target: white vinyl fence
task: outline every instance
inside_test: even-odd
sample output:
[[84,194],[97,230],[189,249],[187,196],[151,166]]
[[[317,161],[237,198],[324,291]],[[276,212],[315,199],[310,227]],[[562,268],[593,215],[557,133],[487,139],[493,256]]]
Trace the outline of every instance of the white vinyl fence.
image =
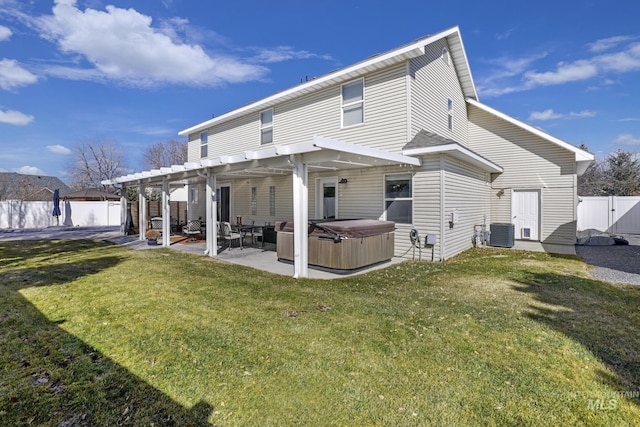
[[595,229],[616,234],[640,234],[640,197],[636,197],[609,196],[607,197],[580,197],[577,212],[577,230]]
[[59,218],[59,223],[53,215],[53,201],[22,201],[10,200],[8,201],[0,201],[0,229],[41,228],[60,225],[61,226],[118,226],[121,222],[121,201],[61,201],[60,208],[62,214]]

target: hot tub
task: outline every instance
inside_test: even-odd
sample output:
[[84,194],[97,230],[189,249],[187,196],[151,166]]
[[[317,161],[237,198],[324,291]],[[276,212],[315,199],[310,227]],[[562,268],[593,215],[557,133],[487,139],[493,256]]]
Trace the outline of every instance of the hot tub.
[[[354,270],[392,259],[394,252],[394,238],[395,222],[387,221],[360,219],[358,220],[349,220],[320,222],[310,221],[308,231],[308,264],[334,270]],[[277,255],[279,260],[293,261],[293,222],[276,222],[277,242]]]

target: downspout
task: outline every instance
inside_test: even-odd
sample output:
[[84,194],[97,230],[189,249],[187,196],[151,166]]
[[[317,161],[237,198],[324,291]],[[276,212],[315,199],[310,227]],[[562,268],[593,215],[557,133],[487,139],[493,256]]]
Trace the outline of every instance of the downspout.
[[169,204],[170,200],[169,195],[169,182],[165,176],[162,183],[162,223],[163,245],[165,247],[170,247],[170,211]]
[[445,206],[446,201],[445,192],[445,173],[444,169],[445,165],[445,161],[444,154],[440,154],[440,218],[440,261],[444,263],[445,257],[445,215],[446,217]]

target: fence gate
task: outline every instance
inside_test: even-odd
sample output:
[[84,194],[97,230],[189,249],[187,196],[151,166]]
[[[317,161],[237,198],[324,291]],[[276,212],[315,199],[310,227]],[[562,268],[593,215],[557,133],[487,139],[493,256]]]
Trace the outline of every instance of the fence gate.
[[640,234],[640,197],[607,196],[609,197],[580,197],[580,201],[578,205],[577,214],[578,230],[595,229],[616,234]]

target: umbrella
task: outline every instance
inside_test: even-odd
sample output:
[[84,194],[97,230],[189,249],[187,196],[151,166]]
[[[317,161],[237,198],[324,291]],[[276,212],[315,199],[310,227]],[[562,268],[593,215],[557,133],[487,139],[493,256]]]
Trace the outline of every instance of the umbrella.
[[57,221],[57,225],[59,225],[59,216],[61,216],[60,204],[60,200],[59,189],[54,190],[53,199],[53,209],[52,216],[55,216]]

